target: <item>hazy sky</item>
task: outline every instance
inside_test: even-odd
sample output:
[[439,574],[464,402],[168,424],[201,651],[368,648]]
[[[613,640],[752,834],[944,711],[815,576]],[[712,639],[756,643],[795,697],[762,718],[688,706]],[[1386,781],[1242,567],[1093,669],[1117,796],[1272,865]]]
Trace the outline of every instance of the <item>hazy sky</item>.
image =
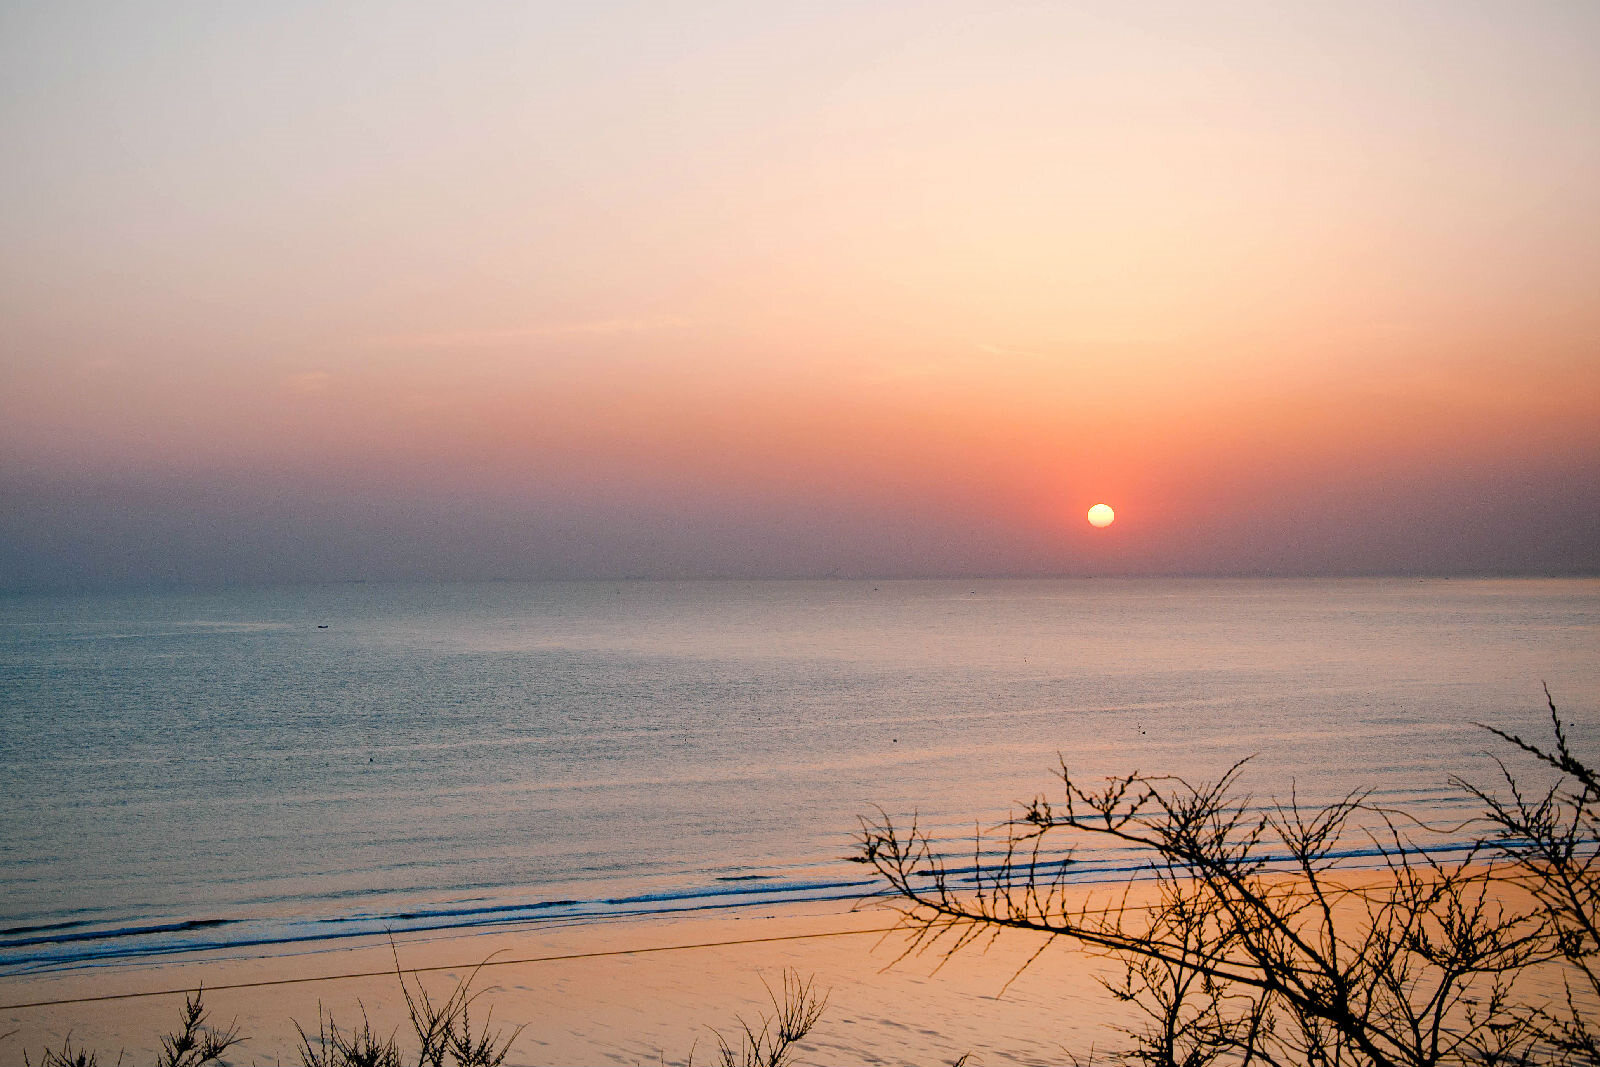
[[[0,6],[0,587],[414,577],[1600,571],[1600,4],[968,3],[49,3]],[[1117,508],[1116,525],[1093,531],[1083,514],[1097,500]]]

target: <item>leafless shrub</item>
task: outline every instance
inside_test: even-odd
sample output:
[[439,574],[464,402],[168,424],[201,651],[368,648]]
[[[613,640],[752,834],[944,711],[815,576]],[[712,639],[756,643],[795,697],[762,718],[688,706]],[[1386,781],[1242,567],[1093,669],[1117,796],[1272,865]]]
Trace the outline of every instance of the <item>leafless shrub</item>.
[[[98,1052],[73,1047],[70,1032],[63,1040],[63,1045],[59,1051],[48,1049],[42,1052],[39,1067],[99,1067]],[[33,1067],[31,1059],[24,1050],[24,1062],[27,1067]]]
[[[771,1014],[762,1013],[758,1026],[738,1017],[739,1033],[731,1043],[721,1032],[713,1030],[718,1046],[719,1067],[787,1067],[797,1044],[814,1028],[827,1007],[828,995],[815,989],[814,978],[802,979],[797,971],[785,970],[777,992],[763,978],[763,984],[773,1009]],[[687,1067],[694,1065],[692,1052]]]
[[181,1028],[177,1033],[165,1035],[161,1039],[162,1051],[157,1061],[158,1067],[201,1067],[205,1064],[220,1062],[225,1052],[240,1041],[236,1024],[220,1030],[208,1025],[207,1020],[208,1015],[202,1003],[202,990],[198,990],[191,996],[186,996]]
[[387,1039],[380,1038],[372,1030],[364,1008],[361,1008],[362,1019],[359,1027],[353,1027],[347,1032],[341,1031],[331,1015],[324,1017],[320,1003],[318,1009],[318,1027],[314,1038],[296,1021],[295,1026],[301,1040],[299,1051],[302,1067],[401,1067],[401,1057],[393,1036]]
[[442,1002],[435,1003],[415,972],[408,979],[395,954],[396,971],[408,1010],[408,1016],[419,1045],[418,1067],[443,1067],[448,1061],[459,1067],[499,1067],[505,1060],[513,1043],[525,1027],[517,1026],[507,1034],[501,1030],[491,1030],[492,1010],[487,1012],[483,1027],[475,1032],[470,1017],[471,1009],[479,994],[470,989],[483,963],[474,968]]
[[[408,1020],[417,1042],[415,1063],[420,1067],[501,1067],[514,1041],[524,1028],[519,1026],[508,1031],[491,1029],[492,1011],[487,1014],[482,1028],[475,1028],[470,1014],[479,994],[470,987],[486,961],[478,965],[441,1000],[435,1001],[416,972],[407,973],[401,966],[394,945],[396,974],[407,1008]],[[395,1037],[379,1038],[372,1031],[363,1008],[361,1025],[347,1032],[341,1031],[331,1017],[324,1019],[319,1004],[318,1029],[313,1037],[296,1023],[301,1039],[300,1055],[303,1067],[400,1067],[406,1062]]]
[[[980,833],[969,869],[954,870],[919,827],[899,828],[886,816],[864,821],[857,857],[880,873],[910,935],[908,953],[933,950],[944,957],[1007,930],[1024,930],[1078,945],[1120,960],[1123,976],[1106,987],[1144,1016],[1124,1059],[1164,1067],[1234,1064],[1409,1067],[1463,1064],[1594,1063],[1595,1033],[1577,1004],[1596,985],[1596,800],[1595,775],[1571,753],[1558,721],[1556,750],[1548,754],[1506,733],[1501,736],[1567,776],[1551,793],[1525,800],[1507,772],[1512,798],[1489,809],[1501,832],[1446,859],[1411,837],[1420,825],[1356,792],[1329,806],[1308,810],[1293,799],[1259,806],[1238,788],[1239,764],[1212,784],[1134,773],[1087,787],[1062,766],[1060,799],[1037,798],[987,840]],[[1094,897],[1070,881],[1075,849],[1087,842],[1108,843],[1142,856],[1142,871],[1110,897]],[[1569,1011],[1558,1027],[1527,983],[1536,970],[1565,962],[1589,983],[1587,990],[1569,987]],[[1374,859],[1378,872],[1351,871],[1345,858],[1353,847]],[[1538,906],[1507,892],[1510,862]]]
[[1484,727],[1555,778],[1544,789],[1529,792],[1504,761],[1498,761],[1502,779],[1497,792],[1458,778],[1453,781],[1485,804],[1493,832],[1489,841],[1509,870],[1509,877],[1542,905],[1556,949],[1564,963],[1565,1004],[1552,1010],[1551,1042],[1573,1063],[1600,1064],[1600,1025],[1594,1018],[1600,1011],[1600,775],[1573,752],[1557,708],[1546,687],[1545,693],[1555,742],[1553,749],[1543,749],[1512,733],[1491,727]]
[[[162,1050],[157,1059],[157,1067],[203,1067],[207,1064],[220,1063],[224,1054],[241,1040],[236,1025],[218,1030],[207,1023],[208,1013],[203,1005],[203,990],[198,990],[186,996],[180,1029],[160,1037]],[[70,1032],[59,1051],[46,1049],[41,1055],[39,1067],[99,1067],[99,1052],[73,1047]],[[24,1051],[24,1063],[33,1067],[30,1057]],[[119,1054],[117,1064],[121,1064],[123,1057]]]
[[[471,1017],[479,993],[470,988],[483,964],[473,969],[441,1002],[433,1000],[416,973],[402,970],[396,953],[396,970],[417,1042],[416,1067],[502,1067],[521,1028],[493,1029],[491,1012],[486,1012],[482,1027],[475,1025]],[[357,1004],[362,1016],[359,1024],[343,1030],[319,1003],[316,1030],[309,1032],[294,1020],[299,1042],[296,1052],[303,1067],[402,1067],[407,1061],[394,1034],[385,1038],[374,1032],[364,1006]],[[241,1041],[236,1025],[220,1030],[209,1025],[200,990],[186,998],[180,1028],[162,1037],[157,1067],[198,1067],[221,1062],[225,1053]],[[74,1046],[69,1034],[59,1050],[43,1050],[37,1067],[99,1067],[98,1052]],[[24,1063],[35,1067],[25,1051]]]

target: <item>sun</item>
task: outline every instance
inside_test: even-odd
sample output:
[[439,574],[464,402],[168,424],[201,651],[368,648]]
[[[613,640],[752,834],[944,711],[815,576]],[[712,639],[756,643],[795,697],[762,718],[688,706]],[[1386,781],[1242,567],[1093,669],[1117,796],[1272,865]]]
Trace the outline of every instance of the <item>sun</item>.
[[1094,527],[1103,528],[1111,525],[1115,520],[1115,512],[1111,507],[1103,503],[1097,503],[1090,508],[1087,513],[1087,520]]

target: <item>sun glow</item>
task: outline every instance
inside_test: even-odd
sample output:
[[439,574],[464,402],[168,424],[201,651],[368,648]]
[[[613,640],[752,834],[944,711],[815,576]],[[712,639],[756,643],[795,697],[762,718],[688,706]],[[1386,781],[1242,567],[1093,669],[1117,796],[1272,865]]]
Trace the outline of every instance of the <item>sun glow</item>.
[[1103,503],[1097,503],[1088,510],[1087,519],[1090,524],[1098,528],[1103,528],[1112,524],[1115,520],[1115,512],[1111,507]]

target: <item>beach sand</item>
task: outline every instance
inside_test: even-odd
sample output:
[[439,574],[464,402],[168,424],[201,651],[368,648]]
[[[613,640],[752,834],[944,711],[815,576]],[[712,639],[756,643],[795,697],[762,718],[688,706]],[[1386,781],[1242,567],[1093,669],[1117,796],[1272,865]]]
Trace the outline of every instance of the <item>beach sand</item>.
[[[890,911],[837,903],[564,926],[535,926],[408,937],[396,943],[402,967],[448,967],[421,976],[432,993],[444,996],[478,961],[490,960],[473,983],[497,1023],[526,1024],[507,1061],[514,1064],[650,1064],[712,1061],[717,1047],[712,1027],[734,1036],[739,1015],[753,1021],[771,1007],[762,980],[778,990],[785,969],[793,969],[829,994],[827,1011],[802,1047],[797,1063],[938,1064],[972,1053],[972,1063],[1057,1063],[1117,1040],[1108,1024],[1127,1016],[1092,978],[1110,965],[1057,942],[1006,988],[1041,940],[1010,932],[985,949],[969,948],[941,967],[936,953],[896,960],[907,946],[903,935],[881,933],[897,919]],[[246,1040],[229,1059],[236,1063],[297,1063],[295,1021],[314,1031],[320,1006],[346,1027],[365,1009],[378,1033],[387,1034],[404,1023],[404,1007],[388,940],[377,939],[254,957],[202,955],[137,966],[122,965],[54,975],[0,978],[0,1034],[0,1061],[13,1062],[59,1044],[70,1031],[75,1045],[101,1050],[103,1062],[153,1062],[159,1037],[179,1018],[183,997],[178,992],[33,1007],[18,1004],[206,987],[205,1002],[216,1022],[236,1021]]]

